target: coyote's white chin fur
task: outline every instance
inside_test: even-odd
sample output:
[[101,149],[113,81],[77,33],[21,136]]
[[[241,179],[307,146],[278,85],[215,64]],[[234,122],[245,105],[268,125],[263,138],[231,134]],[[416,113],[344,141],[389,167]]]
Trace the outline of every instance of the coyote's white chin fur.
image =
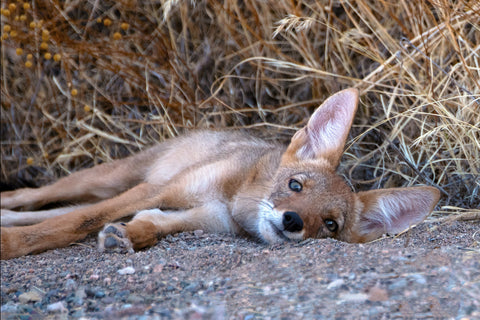
[[265,242],[271,244],[281,243],[286,241],[293,240],[303,240],[303,230],[296,232],[290,232],[286,230],[283,224],[283,213],[275,210],[273,203],[269,202],[269,201],[265,199],[260,202],[258,212],[258,229],[259,237]]

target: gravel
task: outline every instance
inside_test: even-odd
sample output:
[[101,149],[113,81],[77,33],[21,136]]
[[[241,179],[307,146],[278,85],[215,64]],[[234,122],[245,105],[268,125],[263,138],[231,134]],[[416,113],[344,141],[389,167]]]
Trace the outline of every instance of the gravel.
[[1,262],[1,319],[246,319],[480,319],[480,223],[456,222],[445,224],[427,222],[403,235],[366,244],[348,244],[329,239],[313,240],[269,246],[246,239],[223,235],[210,234],[199,231],[169,236],[152,248],[131,254],[101,254],[96,251],[94,236],[70,247]]

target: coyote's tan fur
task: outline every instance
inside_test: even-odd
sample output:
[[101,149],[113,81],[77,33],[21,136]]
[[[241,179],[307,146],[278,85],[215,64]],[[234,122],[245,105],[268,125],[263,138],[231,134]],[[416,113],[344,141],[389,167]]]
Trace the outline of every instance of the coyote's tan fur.
[[[38,189],[24,189],[1,193],[1,258],[6,259],[66,246],[85,237],[90,233],[99,231],[99,249],[130,251],[154,245],[160,237],[177,232],[202,229],[208,232],[226,232],[252,236],[268,243],[276,243],[288,240],[331,237],[348,242],[363,242],[378,238],[385,233],[397,233],[423,220],[433,209],[439,198],[438,189],[430,187],[394,188],[355,193],[336,172],[358,103],[358,92],[354,89],[348,89],[331,96],[314,113],[306,126],[295,134],[287,147],[255,138],[240,132],[197,131],[165,142],[131,157],[78,172]],[[79,206],[42,211],[11,211],[11,209],[35,210],[46,204],[60,201],[73,201]],[[131,222],[123,223],[117,220],[133,215]]]

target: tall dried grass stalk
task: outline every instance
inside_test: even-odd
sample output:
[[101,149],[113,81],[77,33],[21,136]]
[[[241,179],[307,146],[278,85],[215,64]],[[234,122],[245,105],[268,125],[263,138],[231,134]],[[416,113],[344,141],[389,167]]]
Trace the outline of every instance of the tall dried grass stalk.
[[22,3],[11,0],[2,0],[1,93],[1,180],[30,180],[40,185],[77,169],[128,155],[153,143],[177,135],[186,128],[206,127],[225,128],[252,128],[260,135],[283,140],[304,124],[310,113],[327,95],[352,85],[361,91],[361,103],[341,170],[355,189],[426,184],[438,186],[444,194],[438,215],[457,213],[479,215],[480,197],[480,4],[474,0],[324,1],[168,1],[78,1],[60,2],[45,0]]

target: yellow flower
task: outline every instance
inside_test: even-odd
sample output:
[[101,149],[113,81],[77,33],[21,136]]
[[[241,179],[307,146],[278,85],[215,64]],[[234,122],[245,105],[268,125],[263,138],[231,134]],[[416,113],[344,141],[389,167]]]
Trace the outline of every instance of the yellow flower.
[[42,32],[42,39],[43,41],[47,41],[48,40],[50,35],[49,36],[49,31],[45,29],[43,29]]

